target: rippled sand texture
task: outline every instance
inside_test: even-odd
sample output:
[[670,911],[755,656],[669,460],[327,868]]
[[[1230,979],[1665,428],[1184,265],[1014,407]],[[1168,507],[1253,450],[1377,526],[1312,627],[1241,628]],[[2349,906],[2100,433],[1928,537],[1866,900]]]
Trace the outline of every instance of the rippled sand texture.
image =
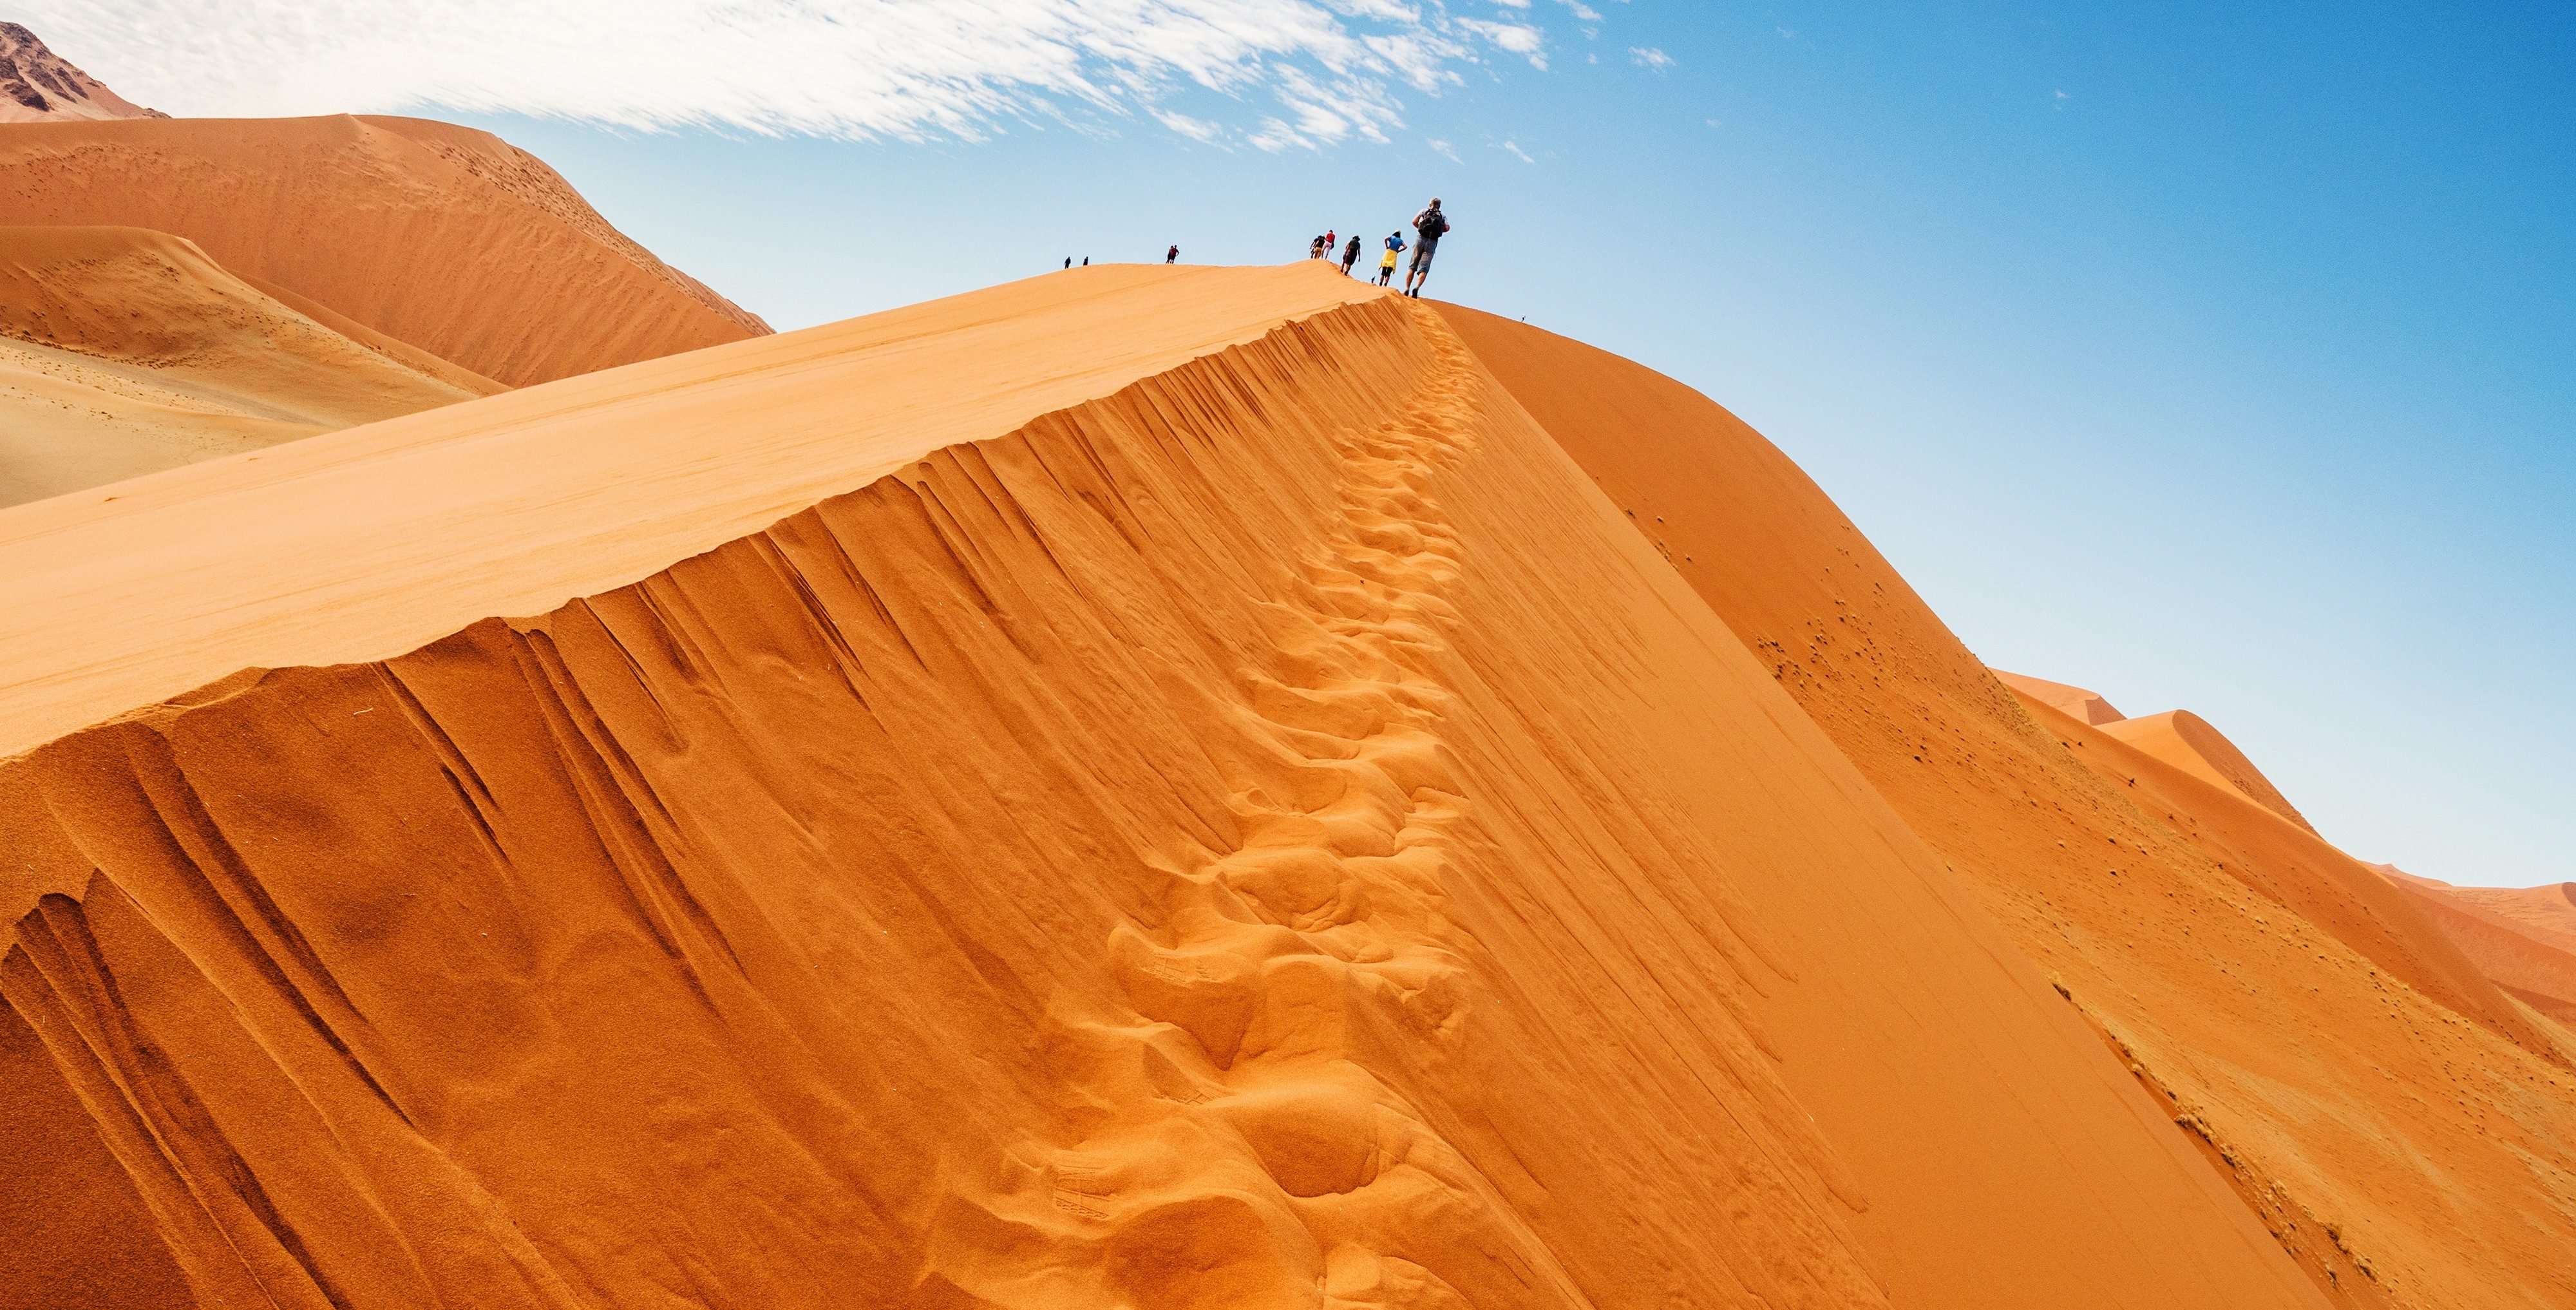
[[[2314,1306],[2326,1303],[2152,1099],[1758,663],[1428,306],[1290,272],[1094,271],[991,292],[909,321],[972,345],[993,311],[1077,289],[1108,313],[1154,293],[1277,304],[1292,321],[1245,335],[1201,324],[1202,351],[968,441],[939,441],[773,522],[528,619],[487,618],[377,662],[247,673],[48,742],[0,769],[0,890],[18,927],[0,972],[0,1146],[42,1178],[0,1193],[0,1286],[85,1304],[995,1306]],[[507,395],[332,437],[346,470],[545,396]],[[426,569],[346,602],[347,641],[384,640],[392,609],[465,605],[475,589]],[[995,363],[988,351],[852,327],[851,351],[901,351],[915,388]],[[242,464],[174,471],[134,517],[218,513]],[[728,401],[791,396],[842,363],[805,356],[777,372],[725,371]],[[727,508],[658,530],[708,532],[760,487],[678,481],[673,495]],[[569,504],[557,550],[636,510],[612,499]],[[1099,346],[1060,332],[1013,348],[1028,370]],[[447,509],[464,538],[524,520]],[[648,481],[688,461],[646,451],[630,470]],[[251,625],[280,650],[331,636]]]

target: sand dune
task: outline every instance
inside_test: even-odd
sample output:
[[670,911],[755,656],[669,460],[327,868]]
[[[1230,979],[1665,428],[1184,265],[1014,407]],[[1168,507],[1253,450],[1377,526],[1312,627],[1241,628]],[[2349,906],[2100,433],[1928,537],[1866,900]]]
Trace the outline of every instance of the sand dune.
[[2429,916],[2490,980],[2511,995],[2576,1031],[2576,883],[2533,888],[2466,888],[2410,874],[2385,864],[2371,866],[2418,899]]
[[2083,723],[2098,725],[2121,721],[2125,716],[2097,693],[2082,688],[2028,676],[1993,670],[1993,675],[2016,694],[2027,700],[2035,700],[2051,706]]
[[80,121],[167,117],[129,102],[53,52],[32,31],[17,23],[0,22],[0,123]]
[[497,386],[381,338],[362,344],[337,328],[373,336],[354,324],[327,325],[229,274],[186,240],[140,229],[103,227],[0,227],[0,504],[14,504],[487,394]]
[[2576,1305],[2576,1190],[2576,1092],[2556,1030],[2503,998],[2408,904],[2372,889],[2359,867],[2280,815],[2150,758],[2070,716],[2043,722],[1995,681],[1810,481],[1757,434],[1706,398],[1626,361],[1503,319],[1445,309],[1467,343],[1745,642],[1900,816],[1962,875],[2023,951],[2058,978],[2074,1010],[2102,1033],[2294,1259],[2332,1295],[2365,1304],[2493,1308]]
[[[86,642],[7,648],[0,721],[35,750],[0,765],[0,902],[17,925],[0,976],[0,1136],[83,1209],[13,1208],[0,1286],[90,1304],[1474,1306],[2323,1306],[2327,1301],[1954,877],[1472,351],[1432,307],[1300,267],[1241,271],[1093,268],[845,324],[511,393],[0,514],[0,594],[72,610]],[[1642,371],[1590,364],[1563,380],[1623,412]],[[244,658],[303,665],[213,681]]]
[[2316,830],[2238,747],[2200,716],[2179,710],[2100,725],[2105,734],[2214,785],[2235,791],[2312,834]]
[[226,269],[264,286],[283,287],[373,330],[467,370],[512,386],[556,379],[766,333],[765,325],[619,234],[545,164],[484,132],[414,118],[342,117],[270,120],[143,120],[13,125],[0,130],[0,166],[13,184],[0,192],[0,224],[136,226],[188,238]]

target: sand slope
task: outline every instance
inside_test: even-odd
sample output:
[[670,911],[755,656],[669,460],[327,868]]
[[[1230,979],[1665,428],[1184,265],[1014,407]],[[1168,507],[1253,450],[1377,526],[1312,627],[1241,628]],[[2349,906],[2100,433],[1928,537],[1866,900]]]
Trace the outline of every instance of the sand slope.
[[496,386],[383,339],[364,344],[229,274],[186,240],[140,229],[104,227],[0,227],[0,504],[13,504],[486,394]]
[[2126,717],[2099,694],[2086,689],[2029,676],[1993,670],[1993,675],[2017,695],[2049,705],[2081,722],[2096,725],[2116,722]]
[[[0,512],[0,586],[54,604],[143,587],[80,648],[8,649],[7,725],[45,745],[0,767],[0,887],[16,940],[0,964],[0,1131],[121,1228],[99,1241],[61,1223],[0,1251],[0,1289],[82,1278],[102,1303],[1357,1306],[2313,1306],[2325,1304],[2154,1103],[1788,696],[1428,307],[1299,267],[1237,271],[1096,268],[823,329],[505,395],[128,484],[117,500]],[[244,653],[340,664],[196,681]],[[202,572],[162,582],[178,539],[212,546]],[[159,696],[165,703],[86,731],[56,727]],[[186,641],[155,630],[211,589]],[[580,476],[613,460],[641,490]],[[394,487],[418,507],[379,527]]]
[[469,371],[515,387],[763,334],[766,326],[618,233],[544,163],[484,132],[410,118],[340,117],[269,120],[143,120],[12,125],[0,130],[0,223],[134,226],[184,236],[237,275],[281,287]]
[[2207,721],[2188,711],[2180,710],[2099,725],[2103,733],[2216,786],[2232,789],[2312,834],[2316,830],[2238,747]]
[[2064,717],[2040,723],[1976,661],[1813,484],[1755,432],[1689,388],[1588,347],[1473,311],[1443,308],[1473,349],[1737,633],[1910,826],[1964,875],[2016,943],[2062,982],[2073,1008],[2104,1033],[2299,1264],[2335,1295],[2367,1304],[2483,1307],[2576,1305],[2576,1189],[2576,1093],[2556,1031],[2498,992],[2413,907],[2292,822]]
[[32,31],[17,23],[0,22],[0,123],[167,117],[127,101],[49,49]]

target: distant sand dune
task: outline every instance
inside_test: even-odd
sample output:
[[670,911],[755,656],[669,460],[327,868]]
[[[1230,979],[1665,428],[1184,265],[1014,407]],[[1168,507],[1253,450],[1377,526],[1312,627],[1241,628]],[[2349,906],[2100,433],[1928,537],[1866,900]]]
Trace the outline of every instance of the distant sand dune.
[[366,345],[226,272],[185,240],[135,228],[0,227],[0,505],[14,504],[487,394],[497,386],[380,338]]
[[2125,716],[2097,693],[2081,688],[2024,675],[1995,670],[1993,675],[2018,695],[2047,704],[2085,724],[2100,725],[2121,721]]
[[383,334],[482,376],[517,387],[766,333],[765,324],[659,260],[614,229],[544,163],[484,132],[417,119],[341,116],[264,120],[169,119],[14,125],[0,131],[0,224],[131,226],[184,236],[229,271],[294,292]]
[[2313,834],[2316,830],[2237,746],[2204,719],[2187,711],[2178,710],[2141,718],[2125,719],[2101,725],[2104,733],[2217,786],[2232,789]]

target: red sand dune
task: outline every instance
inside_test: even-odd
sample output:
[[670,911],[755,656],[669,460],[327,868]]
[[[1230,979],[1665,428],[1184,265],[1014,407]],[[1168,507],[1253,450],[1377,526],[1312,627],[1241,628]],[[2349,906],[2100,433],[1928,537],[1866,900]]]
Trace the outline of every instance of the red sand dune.
[[516,387],[765,334],[766,326],[618,233],[541,161],[482,131],[414,119],[340,116],[281,120],[140,120],[12,125],[0,130],[0,224],[131,226],[184,236],[225,268],[260,285],[279,287],[465,369]]
[[2576,1030],[2576,883],[2519,889],[2458,887],[2383,865],[2370,865],[2420,901],[2434,921],[2486,976],[2506,992]]
[[2205,720],[2188,711],[2179,710],[2100,725],[2104,734],[2118,739],[2143,752],[2216,786],[2233,790],[2312,834],[2316,830],[2237,746]]
[[1993,669],[1993,675],[2020,697],[2049,705],[2081,722],[2096,725],[2117,722],[2126,717],[2097,693],[2079,687]]
[[[17,926],[0,972],[0,1142],[29,1165],[0,1194],[0,1298],[90,1304],[988,1306],[2321,1306],[2329,1304],[2150,1095],[1972,896],[1834,743],[1715,613],[1663,560],[1537,421],[1583,458],[1611,439],[1687,463],[1714,407],[1623,361],[1305,269],[1101,268],[472,402],[0,513],[0,601],[60,608],[81,639],[0,646],[0,725],[28,752],[0,765],[0,903]],[[1748,556],[1783,532],[1776,603],[1900,583],[1777,455],[1727,466]],[[1876,677],[1950,669],[1997,714],[2030,724],[1963,651],[1889,649]],[[2510,1046],[2453,1022],[2437,1038],[2476,1068]],[[2101,971],[2079,970],[2078,1001],[2115,1002]]]
[[2365,1304],[2491,1308],[2575,1305],[2576,1093],[2562,1034],[2503,997],[2404,898],[2285,818],[2144,755],[2075,719],[2024,707],[1967,651],[1810,480],[1748,426],[1688,388],[1597,350],[1485,314],[1443,308],[1470,347],[1731,627],[1913,831],[1965,879],[2023,952],[2039,963],[2219,1167],[2285,1250],[2332,1296]]
[[314,306],[302,311],[226,272],[186,240],[130,227],[0,227],[0,505],[14,504],[491,393],[499,387]]
[[167,117],[129,102],[53,52],[24,25],[0,21],[0,123],[47,121],[90,121],[110,119]]

